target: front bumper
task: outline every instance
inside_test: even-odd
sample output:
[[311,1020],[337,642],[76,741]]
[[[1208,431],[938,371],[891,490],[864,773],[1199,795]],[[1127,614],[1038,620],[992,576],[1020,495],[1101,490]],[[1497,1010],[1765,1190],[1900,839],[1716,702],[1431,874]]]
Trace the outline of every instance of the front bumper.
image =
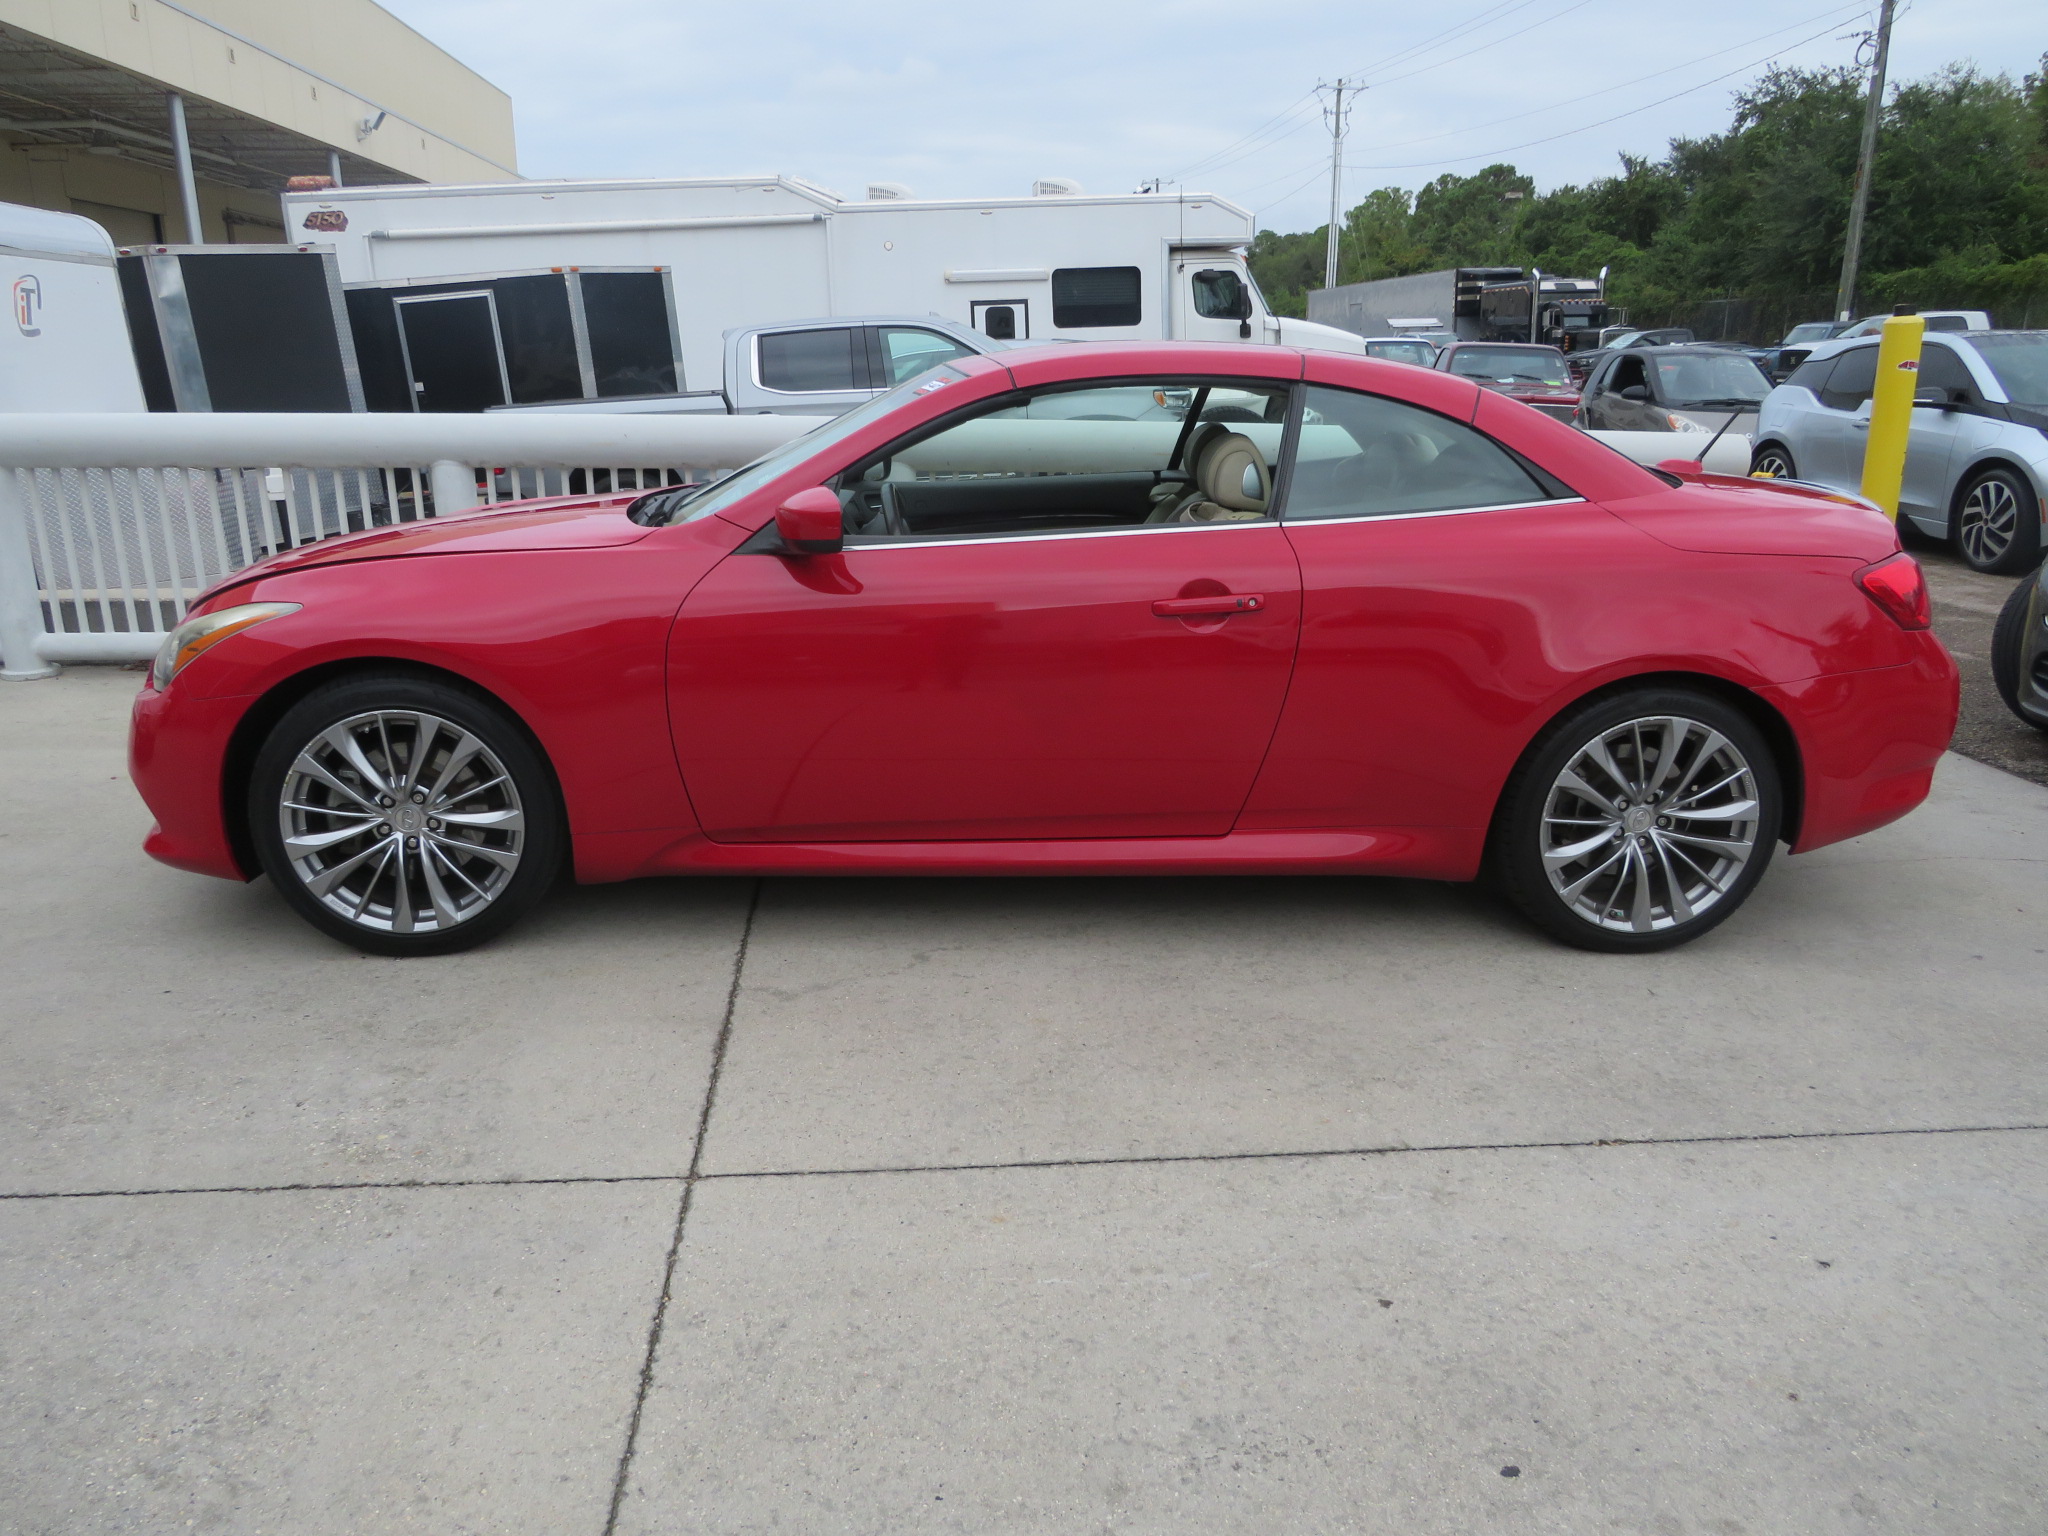
[[129,767],[132,780],[157,822],[143,842],[146,854],[178,869],[241,881],[252,879],[256,870],[242,868],[227,831],[222,793],[227,754],[237,726],[252,700],[245,698],[206,698],[143,687],[131,710]]

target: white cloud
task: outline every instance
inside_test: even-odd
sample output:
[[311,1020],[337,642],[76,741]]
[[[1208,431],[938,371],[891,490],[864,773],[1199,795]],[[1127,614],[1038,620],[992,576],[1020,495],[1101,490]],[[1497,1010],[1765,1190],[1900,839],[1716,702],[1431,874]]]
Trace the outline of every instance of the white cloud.
[[[1499,152],[1547,186],[1608,173],[1621,150],[1657,156],[1670,138],[1725,126],[1730,94],[1769,60],[1813,66],[1847,61],[1854,45],[1836,36],[1871,25],[1853,2],[1746,0],[1682,7],[1632,0],[1467,0],[1449,10],[1376,1],[1298,0],[1284,8],[1213,0],[1040,0],[1027,7],[963,6],[952,0],[872,0],[866,6],[778,0],[719,7],[663,0],[383,0],[389,9],[512,94],[523,170],[533,176],[737,174],[783,170],[857,197],[868,180],[900,180],[929,195],[1020,193],[1039,175],[1072,175],[1091,190],[1123,190],[1211,159],[1187,184],[1258,208],[1264,227],[1303,228],[1320,224],[1327,206],[1327,134],[1306,94],[1320,78],[1362,73],[1375,80],[1352,118],[1346,203],[1374,185],[1417,186],[1443,170],[1472,171]],[[2043,41],[2029,8],[2000,0],[1949,0],[1904,12],[1894,33],[1893,77],[1911,77],[1958,58],[2017,75],[2034,65]],[[1652,102],[1746,65],[1735,77],[1582,133],[1512,149]],[[1248,153],[1226,149],[1293,107]],[[1468,32],[1402,57],[1452,28],[1489,15]],[[1668,69],[1637,86],[1602,89]]]

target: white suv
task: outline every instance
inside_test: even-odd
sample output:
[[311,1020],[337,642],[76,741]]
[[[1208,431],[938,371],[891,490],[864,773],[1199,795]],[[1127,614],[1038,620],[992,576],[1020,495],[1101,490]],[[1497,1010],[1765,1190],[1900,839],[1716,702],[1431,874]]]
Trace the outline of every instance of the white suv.
[[[1924,340],[1900,506],[1902,535],[1953,540],[1963,559],[1978,571],[2018,575],[2042,562],[2048,499],[2048,331],[1971,331],[1930,334]],[[1879,345],[1877,338],[1841,338],[1820,345],[1761,405],[1753,442],[1751,472],[1854,491],[1860,485]]]

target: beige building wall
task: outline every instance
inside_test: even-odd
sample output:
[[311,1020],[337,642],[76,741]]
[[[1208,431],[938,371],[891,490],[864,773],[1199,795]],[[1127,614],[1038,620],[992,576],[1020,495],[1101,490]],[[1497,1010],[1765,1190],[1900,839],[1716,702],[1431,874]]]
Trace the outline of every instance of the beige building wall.
[[[0,20],[193,96],[202,97],[375,161],[420,181],[461,182],[517,179],[511,100],[503,92],[368,0],[0,0]],[[389,114],[378,129],[359,141],[356,127],[381,111]]]

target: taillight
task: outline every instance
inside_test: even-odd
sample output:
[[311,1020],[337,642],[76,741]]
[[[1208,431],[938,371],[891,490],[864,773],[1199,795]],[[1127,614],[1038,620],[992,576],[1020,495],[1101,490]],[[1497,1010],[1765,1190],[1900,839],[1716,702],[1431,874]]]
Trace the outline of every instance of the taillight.
[[1900,553],[1855,572],[1855,581],[1877,605],[1904,630],[1924,630],[1930,628],[1931,616],[1928,588],[1921,568],[1911,555]]

